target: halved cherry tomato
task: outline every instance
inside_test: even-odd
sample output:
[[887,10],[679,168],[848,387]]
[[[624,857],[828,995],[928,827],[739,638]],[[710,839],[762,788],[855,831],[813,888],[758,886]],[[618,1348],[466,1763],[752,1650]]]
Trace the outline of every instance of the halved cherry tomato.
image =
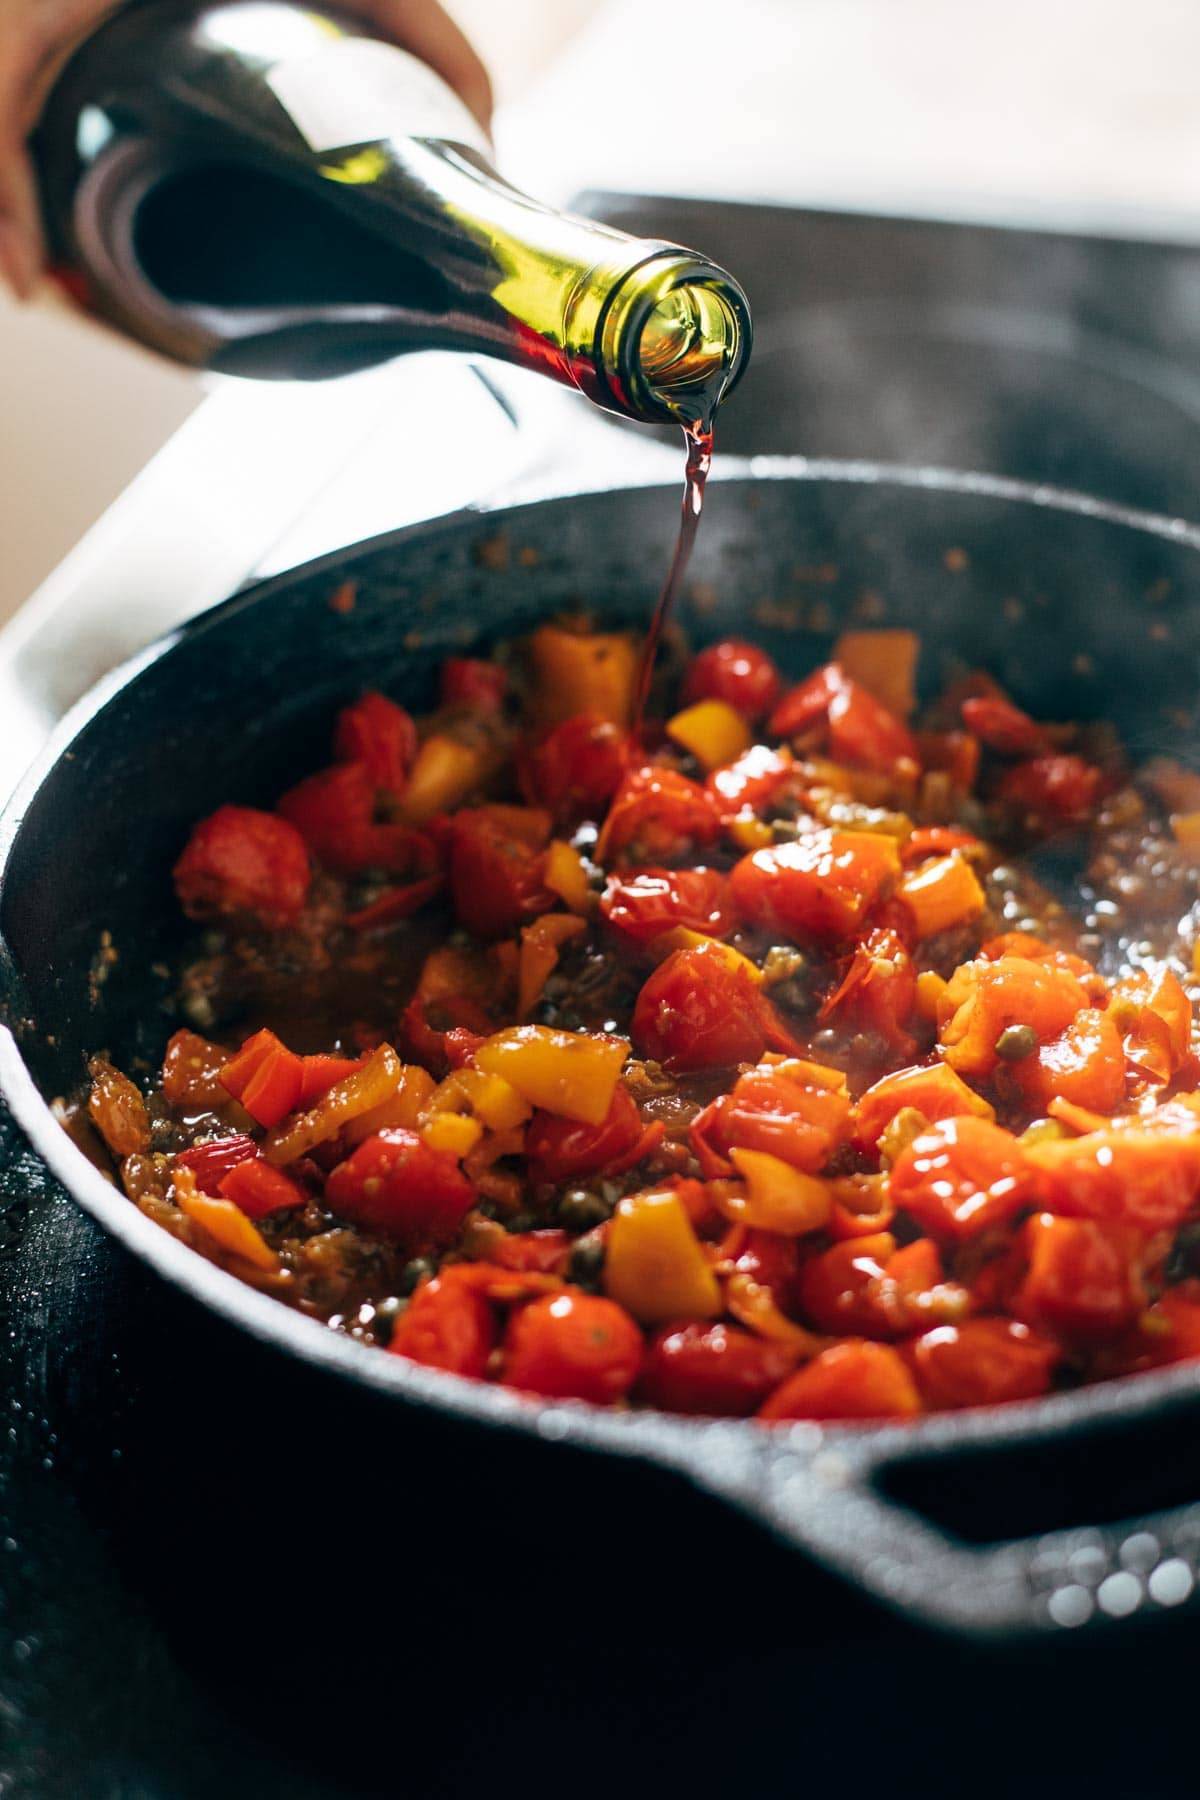
[[1019,1318],[1052,1332],[1085,1339],[1113,1335],[1131,1323],[1143,1308],[1146,1298],[1137,1259],[1145,1238],[1127,1226],[1088,1218],[1061,1218],[1042,1211],[1029,1219],[1022,1230],[1022,1247],[1027,1259],[1027,1273],[1012,1299],[1012,1309]]
[[224,805],[195,826],[173,870],[175,890],[188,917],[202,919],[247,914],[274,928],[292,922],[303,909],[310,885],[309,857],[302,835],[285,819],[252,808]]
[[627,1394],[638,1374],[643,1356],[642,1332],[624,1309],[606,1298],[568,1291],[531,1302],[513,1313],[505,1337],[503,1379],[506,1385],[548,1397],[573,1398],[607,1405]]
[[821,1024],[835,1018],[839,1024],[851,1023],[876,1034],[883,1044],[898,1054],[911,1054],[916,1044],[907,1028],[915,1008],[917,975],[911,954],[899,935],[889,928],[876,928],[857,946],[837,988],[823,1003],[819,1016]]
[[1027,1160],[1039,1170],[1045,1205],[1055,1213],[1125,1223],[1147,1232],[1176,1228],[1189,1213],[1200,1191],[1200,1136],[1130,1128],[1093,1131],[1076,1137],[1030,1145]]
[[1087,1005],[1090,997],[1078,978],[1067,969],[1006,954],[993,961],[982,957],[958,967],[938,1002],[939,1037],[946,1061],[963,1076],[991,1076],[1000,1060],[997,1045],[1002,1033],[1012,1026],[1028,1026],[1040,1045],[1058,1037]]
[[730,1092],[719,1096],[693,1120],[690,1130],[692,1145],[706,1177],[715,1178],[734,1174],[729,1152],[736,1148],[768,1153],[807,1173],[820,1171],[840,1145],[851,1107],[844,1082],[818,1065],[798,1062],[751,1070],[740,1076]]
[[855,1143],[865,1152],[872,1151],[889,1123],[901,1110],[911,1108],[919,1112],[930,1122],[970,1113],[988,1120],[995,1118],[991,1105],[966,1084],[947,1064],[913,1065],[884,1076],[861,1095],[854,1112],[853,1135]]
[[1002,1403],[1036,1397],[1048,1391],[1055,1366],[1062,1361],[1061,1347],[1051,1338],[1015,1320],[996,1317],[980,1317],[940,1326],[921,1335],[905,1347],[925,1404],[939,1409]]
[[673,770],[649,765],[627,772],[615,795],[599,839],[597,853],[601,860],[611,859],[628,850],[642,864],[674,863],[714,842],[721,830],[720,809],[710,792]]
[[982,1117],[968,1116],[940,1120],[903,1150],[890,1170],[889,1193],[895,1207],[910,1214],[923,1229],[944,1243],[961,1243],[1011,1219],[1020,1211],[1037,1203],[1041,1190],[1040,1178],[1015,1137]]
[[818,725],[826,722],[831,701],[843,689],[846,679],[839,665],[830,663],[816,670],[796,686],[785,692],[772,711],[767,728],[769,735],[774,738],[791,738],[804,735]]
[[894,840],[875,833],[821,830],[803,838],[754,852],[737,863],[730,876],[734,903],[748,923],[770,930],[780,930],[796,941],[836,942],[850,937],[861,924],[869,909],[887,892],[899,873],[899,859]]
[[525,749],[520,759],[521,788],[532,805],[544,806],[560,821],[572,822],[582,818],[599,818],[621,782],[629,759],[629,741],[625,732],[609,720],[581,713],[555,726]]
[[1100,1113],[1111,1113],[1125,1096],[1125,1051],[1117,1026],[1109,1014],[1092,1008],[1079,1012],[1063,1034],[1010,1066],[1010,1077],[1031,1112],[1045,1112],[1055,1097]]
[[429,838],[404,825],[375,821],[376,788],[364,763],[340,763],[306,778],[284,794],[277,805],[280,813],[301,835],[314,855],[331,870],[349,875],[374,866],[397,874],[409,873],[422,864],[428,854]]
[[544,851],[552,830],[548,814],[531,809],[501,806],[486,806],[458,811],[452,818],[449,863],[450,892],[458,920],[478,938],[504,937],[557,903],[557,897],[543,885]]
[[849,1338],[823,1352],[786,1380],[758,1410],[760,1419],[777,1422],[805,1419],[820,1420],[832,1419],[863,1420],[910,1417],[921,1412],[921,1400],[912,1376],[902,1357],[888,1346]]
[[484,1376],[498,1334],[494,1310],[485,1294],[468,1280],[461,1279],[458,1272],[468,1265],[456,1265],[418,1286],[397,1323],[388,1347],[389,1351],[425,1365],[476,1378]]
[[745,812],[757,812],[767,805],[793,773],[795,766],[791,753],[756,743],[732,762],[711,771],[706,778],[706,787],[719,804],[723,818],[727,820]]
[[731,637],[706,647],[691,660],[684,678],[682,697],[685,706],[707,699],[722,700],[752,722],[758,720],[774,705],[781,688],[781,678],[775,663],[760,647]]
[[1042,754],[1049,748],[1049,739],[1043,727],[1001,695],[984,695],[966,698],[962,703],[961,709],[964,726],[997,754],[1018,757],[1030,757]]
[[299,1184],[284,1172],[256,1155],[230,1169],[220,1180],[218,1190],[220,1196],[231,1201],[252,1220],[259,1220],[276,1212],[305,1204],[307,1196]]
[[600,910],[610,927],[633,944],[649,944],[675,927],[682,927],[716,938],[723,938],[735,929],[736,917],[730,901],[728,878],[717,870],[701,868],[675,870],[648,868],[609,875]]

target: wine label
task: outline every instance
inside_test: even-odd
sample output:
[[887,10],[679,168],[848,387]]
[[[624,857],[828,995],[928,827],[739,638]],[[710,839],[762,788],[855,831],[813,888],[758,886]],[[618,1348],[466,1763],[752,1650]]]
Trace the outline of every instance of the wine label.
[[396,137],[430,138],[466,145],[490,155],[490,146],[481,127],[456,93],[425,63],[401,48],[373,40],[344,37],[317,51],[281,60],[265,75],[268,84],[312,150],[319,154]]

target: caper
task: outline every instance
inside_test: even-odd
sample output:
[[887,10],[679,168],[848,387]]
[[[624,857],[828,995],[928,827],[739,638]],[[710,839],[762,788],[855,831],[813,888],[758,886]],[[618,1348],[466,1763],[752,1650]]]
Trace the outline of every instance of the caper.
[[572,1248],[568,1263],[568,1276],[571,1281],[581,1286],[588,1287],[597,1285],[604,1266],[605,1254],[603,1243],[593,1235],[579,1240]]
[[611,1208],[601,1195],[582,1188],[571,1188],[563,1194],[558,1205],[558,1216],[560,1224],[568,1230],[579,1232],[589,1230],[607,1220],[610,1216]]
[[398,1296],[392,1296],[380,1302],[374,1310],[374,1316],[370,1323],[376,1340],[380,1344],[385,1346],[390,1342],[395,1326],[405,1307],[406,1301]]
[[411,1294],[421,1280],[427,1276],[431,1276],[436,1272],[434,1262],[428,1256],[417,1256],[404,1265],[399,1278],[399,1290],[401,1295]]
[[774,945],[768,951],[761,966],[762,977],[765,983],[770,986],[800,979],[806,975],[808,967],[807,959],[802,952],[790,946]]
[[1001,1032],[994,1045],[995,1053],[1003,1060],[1013,1062],[1024,1060],[1038,1049],[1038,1036],[1030,1025],[1010,1025]]
[[533,1215],[527,1212],[519,1211],[506,1218],[503,1222],[505,1230],[511,1233],[525,1233],[534,1229],[537,1222]]

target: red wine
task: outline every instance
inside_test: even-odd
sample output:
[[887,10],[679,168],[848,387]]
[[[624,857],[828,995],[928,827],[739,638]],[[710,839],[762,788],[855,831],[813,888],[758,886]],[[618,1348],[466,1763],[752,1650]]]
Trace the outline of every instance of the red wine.
[[671,615],[690,562],[702,510],[706,484],[711,465],[714,435],[711,410],[705,418],[684,423],[685,455],[684,487],[679,528],[668,572],[653,613],[642,655],[634,720],[634,739],[640,739],[658,649],[665,626]]

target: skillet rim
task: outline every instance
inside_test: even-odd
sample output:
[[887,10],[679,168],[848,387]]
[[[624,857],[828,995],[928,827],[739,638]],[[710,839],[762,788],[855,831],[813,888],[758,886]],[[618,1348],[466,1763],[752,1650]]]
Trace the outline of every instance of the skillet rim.
[[[770,1446],[811,1449],[826,1441],[867,1451],[874,1466],[948,1449],[1019,1447],[1148,1415],[1183,1412],[1200,1399],[1200,1371],[1188,1363],[1116,1378],[1039,1399],[923,1416],[903,1424],[796,1423],[764,1431],[756,1420],[691,1418],[647,1408],[618,1413],[577,1401],[546,1400],[418,1365],[359,1343],[253,1289],[155,1225],[122,1195],[69,1139],[36,1084],[8,1022],[0,1023],[0,1091],[31,1146],[76,1203],[154,1273],[262,1343],[361,1386],[483,1425],[678,1466],[718,1489],[728,1485],[709,1470],[708,1443],[750,1452]],[[560,502],[650,489],[674,496],[677,483],[617,481],[493,498],[365,539],[249,585],[155,640],[100,679],[63,715],[0,813],[0,895],[26,813],[43,783],[78,736],[116,696],[191,636],[301,580],[344,571],[348,563],[435,532],[460,531]],[[1044,484],[944,468],[786,456],[727,458],[712,474],[722,484],[780,481],[943,492],[1098,520],[1200,552],[1200,525]],[[0,937],[0,1017],[7,1010],[14,967],[8,943]]]

